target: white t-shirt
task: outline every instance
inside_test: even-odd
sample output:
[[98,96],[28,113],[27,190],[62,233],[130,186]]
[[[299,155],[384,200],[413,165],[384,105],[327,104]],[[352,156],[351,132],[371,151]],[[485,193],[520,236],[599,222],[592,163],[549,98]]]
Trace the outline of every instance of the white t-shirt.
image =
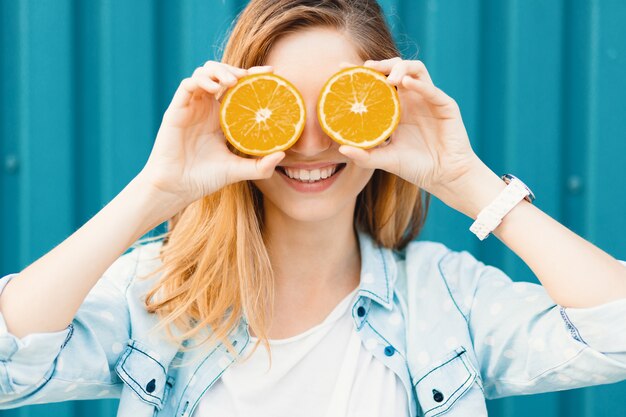
[[[285,339],[270,340],[272,355],[272,366],[268,372],[269,358],[264,346],[260,345],[251,357],[243,363],[233,363],[203,396],[194,412],[193,417],[227,416],[232,417],[294,417],[371,417],[388,416],[401,417],[410,415],[406,392],[400,379],[389,369],[364,348],[354,327],[349,308],[354,303],[357,288],[338,304],[323,322],[298,335]],[[258,338],[252,337],[243,354],[245,358]]]

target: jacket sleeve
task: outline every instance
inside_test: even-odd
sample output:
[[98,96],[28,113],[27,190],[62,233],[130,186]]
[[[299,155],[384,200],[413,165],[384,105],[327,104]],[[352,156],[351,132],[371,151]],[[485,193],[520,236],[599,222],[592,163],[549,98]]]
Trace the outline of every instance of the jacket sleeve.
[[[135,249],[119,257],[107,270],[88,294],[71,323],[64,330],[29,334],[20,338],[8,332],[4,318],[0,312],[0,409],[14,408],[26,405],[84,399],[120,398],[122,383],[113,368],[130,336],[130,317],[125,292],[136,271],[139,250]],[[15,279],[19,274],[11,274],[0,278],[0,294],[10,279]]]
[[[626,380],[626,298],[589,308],[565,308],[555,303],[540,284],[525,282],[513,282],[501,269],[483,264],[466,251],[449,253],[440,263],[440,269],[449,286],[452,296],[467,322],[479,364],[486,397],[490,399],[514,395],[548,392],[616,382]],[[626,268],[626,262],[621,262]]]

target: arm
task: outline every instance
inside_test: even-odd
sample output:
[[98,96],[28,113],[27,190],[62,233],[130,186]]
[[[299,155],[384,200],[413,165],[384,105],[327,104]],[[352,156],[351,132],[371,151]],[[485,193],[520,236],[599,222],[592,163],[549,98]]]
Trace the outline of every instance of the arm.
[[[221,132],[219,121],[219,103],[215,96],[223,87],[233,85],[237,79],[251,73],[268,71],[267,67],[253,67],[248,70],[228,66],[209,60],[203,67],[197,69],[192,76],[182,81],[164,115],[152,151],[144,168],[118,196],[82,227],[54,249],[29,266],[8,284],[0,298],[0,311],[4,316],[8,331],[18,337],[36,332],[57,331],[67,327],[83,300],[105,270],[134,242],[145,233],[171,217],[193,202],[220,189],[226,185],[243,180],[269,178],[284,155],[281,151],[261,158],[244,158],[231,153]],[[191,100],[202,95],[207,96],[208,100]],[[205,114],[212,114],[208,120]]]
[[[231,153],[220,130],[217,109],[220,105],[212,95],[223,87],[230,71],[240,77],[247,74],[248,70],[236,69],[211,61],[181,82],[165,114],[146,166],[115,198],[83,226],[51,251],[19,273],[0,278],[0,408],[11,408],[29,404],[61,401],[72,399],[118,398],[122,383],[112,368],[123,357],[124,347],[133,336],[131,311],[127,292],[140,270],[145,253],[153,260],[159,259],[160,244],[142,245],[127,254],[121,254],[141,236],[197,200],[237,181],[266,178],[273,174],[275,166],[285,154],[281,152],[258,158],[244,158]],[[165,377],[164,367],[155,359],[150,366],[162,369],[161,383]],[[152,397],[163,394],[164,384],[160,383]],[[210,100],[191,100],[200,95],[208,95]],[[263,72],[265,68],[256,68],[249,71]],[[207,119],[205,114],[213,114],[212,119]],[[203,130],[196,129],[203,123]]]
[[[626,269],[616,259],[568,229],[527,201],[522,199],[503,219],[501,224],[492,233],[505,244],[523,260],[535,274],[553,300],[562,307],[591,307],[620,299],[626,299]],[[480,160],[476,160],[472,167],[463,177],[436,190],[438,198],[451,207],[475,219],[482,208],[489,204],[506,185],[503,181]]]
[[[114,370],[118,357],[125,347],[131,335],[131,317],[125,289],[133,282],[140,260],[146,258],[146,248],[151,255],[161,245],[157,243],[142,245],[117,259],[104,273],[89,292],[67,328],[58,331],[30,333],[22,337],[17,337],[7,331],[4,316],[0,313],[0,379],[5,382],[0,386],[0,410],[33,404],[63,401],[73,399],[119,398],[123,383]],[[11,280],[18,279],[18,273],[0,278],[0,295]]]
[[[501,269],[483,264],[466,251],[458,252],[449,251],[438,262],[438,269],[467,324],[483,382],[486,397],[490,399],[514,395],[541,393],[623,381],[626,377],[626,321],[622,319],[626,310],[626,299],[618,300],[589,308],[564,308],[556,304],[541,285],[527,282],[513,282]],[[626,269],[626,262],[618,261],[620,267]]]
[[20,338],[32,333],[60,331],[69,325],[88,293],[111,264],[142,235],[167,219],[167,212],[176,210],[164,210],[163,205],[156,193],[142,183],[142,179],[138,175],[117,196],[89,221],[54,249],[23,270],[7,284],[0,296],[0,310],[5,320],[8,332]]
[[[361,166],[368,168],[379,168],[395,174],[432,194],[449,206],[475,219],[481,209],[488,205],[505,186],[504,182],[477,157],[470,145],[458,104],[434,85],[422,61],[405,61],[397,57],[380,61],[367,61],[363,64],[389,75],[388,82],[397,86],[403,108],[402,117],[389,145],[366,150],[342,146],[338,149]],[[626,271],[614,258],[572,232],[530,203],[523,201],[506,215],[494,234],[523,260],[536,275],[555,302],[567,307],[590,307],[626,297]]]
[[[525,261],[543,284],[513,283],[501,270],[478,262],[469,253],[448,256],[439,267],[446,280],[458,282],[457,300],[470,301],[463,311],[485,382],[486,398],[542,392],[620,381],[626,377],[626,322],[623,318],[626,311],[626,268],[609,255],[570,231],[529,203],[522,201],[504,218],[495,235]],[[403,109],[401,120],[388,145],[366,150],[344,146],[338,150],[363,167],[384,169],[436,196],[449,206],[474,218],[506,185],[473,152],[456,102],[435,86],[422,61],[405,61],[397,57],[380,61],[367,61],[363,64],[389,75],[387,81],[397,86]]]

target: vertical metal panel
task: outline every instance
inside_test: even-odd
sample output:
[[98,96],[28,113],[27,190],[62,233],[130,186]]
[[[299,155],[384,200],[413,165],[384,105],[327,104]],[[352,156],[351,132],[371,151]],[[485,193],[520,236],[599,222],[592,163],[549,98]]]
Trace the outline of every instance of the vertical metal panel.
[[[624,77],[626,65],[626,37],[623,23],[626,18],[626,2],[593,0],[569,5],[569,15],[574,23],[569,33],[573,38],[577,32],[587,34],[580,46],[573,42],[567,46],[569,60],[567,68],[582,68],[581,78],[569,77],[568,91],[578,91],[581,87],[586,94],[580,101],[586,107],[578,115],[583,120],[580,133],[572,128],[572,132],[585,142],[584,151],[578,155],[574,152],[569,152],[570,166],[574,169],[581,159],[585,175],[582,180],[582,194],[583,217],[578,217],[577,227],[584,231],[583,236],[613,255],[624,259],[626,253],[624,235],[626,228],[626,123],[624,116],[626,105],[626,81]],[[623,399],[626,393],[626,381],[618,384],[588,388],[584,393],[584,416],[626,415],[626,409]],[[579,205],[569,205],[570,212],[578,210]],[[591,375],[597,381],[601,381],[601,376]],[[575,106],[576,101],[572,101],[570,105]],[[579,122],[573,116],[571,121]]]
[[[478,137],[478,111],[480,107],[480,89],[476,88],[480,81],[480,4],[476,1],[455,0],[447,2],[430,1],[420,2],[404,2],[401,6],[403,10],[401,15],[404,21],[400,27],[406,28],[409,38],[417,40],[417,56],[403,56],[407,59],[418,59],[424,62],[434,83],[457,101],[463,112],[466,127],[471,138]],[[439,240],[456,249],[471,249],[475,244],[476,237],[472,234],[457,232],[469,228],[468,218],[461,213],[450,209],[438,199],[433,199],[422,239]],[[446,241],[440,240],[442,236],[449,237]]]
[[[146,162],[163,113],[180,81],[209,59],[220,59],[224,35],[247,0],[94,0],[0,0],[0,149],[0,275],[20,270],[67,237],[113,198]],[[626,74],[626,2],[611,0],[515,0],[495,1],[461,0],[380,0],[404,58],[424,60],[435,83],[458,101],[474,150],[497,173],[511,172],[523,178],[537,193],[536,206],[619,259],[626,259],[626,201],[626,124],[624,120]],[[554,393],[489,401],[490,416],[536,415],[626,416],[621,399],[626,395],[626,383]],[[527,266],[493,236],[481,243],[467,230],[471,220],[434,199],[422,238],[441,242],[456,250],[468,250],[486,263],[500,267],[515,280],[537,281]],[[117,399],[34,406],[0,412],[4,415],[115,415]]]
[[[589,237],[608,250],[614,252],[624,249],[624,238],[617,231],[626,231],[626,217],[624,208],[626,200],[626,169],[624,165],[624,159],[626,148],[626,122],[624,117],[626,86],[625,70],[626,62],[626,39],[624,27],[626,16],[626,3],[617,1],[602,2],[597,0],[591,2],[591,44],[588,52],[591,68],[588,81],[592,97],[590,105],[588,135],[588,173],[591,191],[595,198],[588,200],[589,214]],[[614,200],[618,204],[610,204]]]
[[[72,125],[73,89],[71,80],[73,75],[72,57],[70,45],[72,23],[70,1],[38,2],[23,1],[19,4],[17,19],[20,29],[18,34],[19,44],[18,63],[21,75],[15,80],[20,87],[17,105],[19,128],[18,132],[20,161],[19,198],[20,209],[19,218],[20,237],[19,242],[19,259],[22,264],[31,263],[43,251],[53,247],[57,236],[61,235],[72,227],[72,204],[74,194],[71,182],[73,166],[72,139]],[[48,204],[40,204],[44,200]]]
[[17,99],[19,87],[15,82],[19,74],[17,42],[18,38],[17,5],[9,2],[0,2],[0,46],[2,51],[0,63],[0,103],[2,110],[0,114],[0,172],[0,223],[2,234],[0,241],[0,269],[4,271],[17,270],[20,263],[17,258],[19,251],[17,246],[20,234],[18,230],[17,217],[19,210],[19,205],[16,200],[19,186],[18,182],[20,165],[18,154]]
[[106,99],[102,106],[105,117],[102,126],[107,126],[103,140],[105,147],[103,152],[102,177],[112,180],[104,184],[103,195],[106,199],[113,198],[132,178],[141,168],[150,150],[157,129],[153,112],[154,94],[154,50],[156,46],[154,42],[154,16],[153,11],[154,3],[150,0],[138,0],[131,2],[116,0],[103,3],[103,35],[101,39],[103,46],[102,62],[103,74],[103,83],[101,92]]

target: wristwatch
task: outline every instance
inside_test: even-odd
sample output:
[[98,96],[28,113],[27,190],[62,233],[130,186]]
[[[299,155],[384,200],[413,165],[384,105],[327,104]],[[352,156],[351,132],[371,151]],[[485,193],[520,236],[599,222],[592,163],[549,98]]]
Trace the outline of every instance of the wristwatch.
[[518,180],[521,185],[528,191],[528,195],[524,197],[526,200],[531,203],[535,200],[535,196],[531,189],[518,178],[511,174],[505,174],[501,177],[507,185],[510,181],[514,179]]
[[470,227],[470,231],[474,233],[482,242],[501,222],[504,216],[516,206],[523,198],[532,203],[535,199],[533,192],[520,180],[516,177],[510,174],[504,174],[501,178],[507,185],[491,203],[481,210],[476,219]]

